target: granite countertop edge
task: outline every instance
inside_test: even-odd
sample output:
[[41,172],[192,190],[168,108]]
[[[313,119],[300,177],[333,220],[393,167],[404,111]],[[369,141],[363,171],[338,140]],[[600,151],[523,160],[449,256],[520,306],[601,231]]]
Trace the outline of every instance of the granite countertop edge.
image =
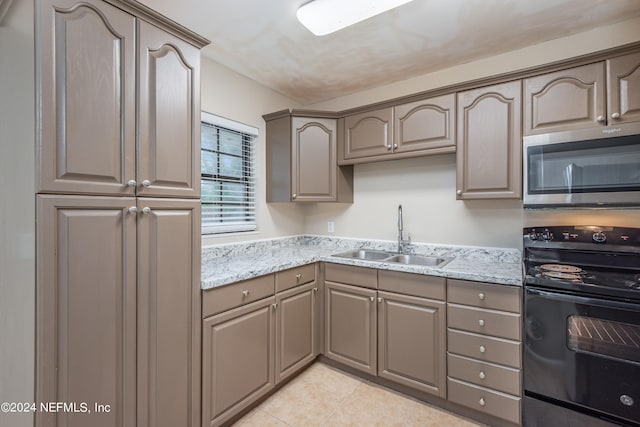
[[309,241],[319,243],[318,236],[297,236],[289,239],[268,239],[263,241],[218,246],[214,248],[203,248],[203,260],[201,289],[206,290],[316,262],[324,262],[428,275],[442,277],[515,286],[522,286],[522,267],[518,256],[514,256],[516,249],[507,249],[505,261],[500,261],[500,252],[497,259],[493,258],[481,259],[489,251],[500,251],[493,248],[417,244],[411,252],[432,255],[448,249],[467,256],[453,256],[452,260],[441,268],[342,258],[331,256],[345,250],[366,247],[385,250],[394,242],[360,240],[344,238],[336,246],[324,243],[321,247],[309,245]]

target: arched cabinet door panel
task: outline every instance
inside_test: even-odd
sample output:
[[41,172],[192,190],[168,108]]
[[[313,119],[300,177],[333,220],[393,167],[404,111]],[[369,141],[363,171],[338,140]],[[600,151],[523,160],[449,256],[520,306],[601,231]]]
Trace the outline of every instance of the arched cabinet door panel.
[[199,84],[200,54],[199,49],[145,22],[139,22],[139,97],[138,102],[139,120],[138,161],[137,178],[139,183],[138,196],[189,197],[197,198],[200,194],[200,89]]
[[605,71],[604,61],[592,64],[533,77],[524,80],[524,134],[529,135],[601,126],[606,124]]
[[395,135],[393,153],[427,151],[434,153],[455,152],[455,94],[449,94],[394,107],[394,129]]
[[614,58],[607,61],[607,81],[608,103],[607,111],[608,115],[608,123],[614,125],[618,123],[635,122],[640,121],[640,52]]
[[458,199],[520,199],[522,194],[522,156],[521,113],[521,81],[516,81],[458,93],[457,175],[457,188],[456,195]]
[[38,161],[39,165],[38,192],[45,193],[120,195],[133,195],[136,189],[127,182],[135,179],[135,17],[102,1],[88,0],[80,3],[76,0],[48,0],[41,3],[39,21],[39,78],[40,107],[38,111],[41,130],[38,136]]
[[387,108],[348,116],[345,119],[345,146],[344,159],[356,159],[366,157],[383,155],[391,153],[393,141],[393,108]]

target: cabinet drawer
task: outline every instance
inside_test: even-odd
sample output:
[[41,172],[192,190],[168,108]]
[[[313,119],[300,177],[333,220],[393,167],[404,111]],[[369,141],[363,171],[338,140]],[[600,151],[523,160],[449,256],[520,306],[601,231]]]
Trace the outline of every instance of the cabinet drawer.
[[447,355],[448,376],[454,378],[478,385],[490,388],[517,396],[521,396],[521,371],[518,369],[510,368],[451,354]]
[[446,278],[438,277],[424,275],[383,270],[378,270],[378,288],[382,290],[409,295],[433,299],[444,300],[446,295]]
[[452,279],[448,279],[448,302],[474,306],[491,309],[507,311],[517,313],[521,313],[521,288],[505,285],[498,285]]
[[521,343],[492,337],[449,329],[448,332],[448,351],[455,354],[471,357],[483,361],[496,363],[516,368],[521,368]]
[[271,274],[205,291],[203,295],[203,318],[252,302],[256,301],[269,296],[274,295],[274,275]]
[[473,409],[517,424],[521,424],[521,398],[502,393],[453,379],[448,377],[448,399],[453,402]]
[[277,293],[294,287],[314,281],[316,278],[316,264],[314,263],[275,273],[275,287]]
[[521,340],[521,318],[520,314],[510,313],[453,304],[448,304],[448,327],[483,334],[519,341]]
[[377,270],[374,268],[370,268],[346,265],[339,264],[325,263],[325,280],[333,282],[353,285],[365,287],[373,289],[377,289]]

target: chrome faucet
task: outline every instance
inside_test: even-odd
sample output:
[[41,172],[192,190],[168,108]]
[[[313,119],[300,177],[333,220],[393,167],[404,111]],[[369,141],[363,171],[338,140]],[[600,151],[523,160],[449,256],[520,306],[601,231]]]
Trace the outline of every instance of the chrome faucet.
[[403,222],[402,205],[398,205],[398,253],[403,254],[405,250],[405,245],[410,244],[411,242],[411,237],[409,233],[408,238],[407,240],[403,240]]

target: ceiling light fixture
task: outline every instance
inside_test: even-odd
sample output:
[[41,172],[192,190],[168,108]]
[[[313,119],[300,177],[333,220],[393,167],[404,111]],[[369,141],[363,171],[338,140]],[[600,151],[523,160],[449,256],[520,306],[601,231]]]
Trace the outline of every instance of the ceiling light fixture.
[[308,29],[317,36],[329,34],[387,11],[413,0],[313,0],[298,8],[297,13],[298,20]]

